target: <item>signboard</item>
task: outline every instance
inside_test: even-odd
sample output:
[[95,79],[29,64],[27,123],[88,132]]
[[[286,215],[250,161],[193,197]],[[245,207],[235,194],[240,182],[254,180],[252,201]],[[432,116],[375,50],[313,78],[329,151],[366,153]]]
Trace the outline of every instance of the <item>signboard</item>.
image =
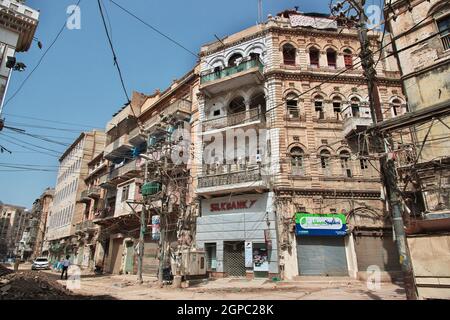
[[250,241],[246,241],[245,244],[245,267],[247,268],[251,268],[253,265],[252,245],[252,242]]
[[152,240],[159,240],[160,238],[160,217],[159,215],[155,215],[151,217],[152,221]]
[[269,271],[269,267],[268,254],[267,248],[260,246],[261,247],[257,247],[253,248],[253,270],[256,271],[260,271],[267,272]]
[[296,235],[301,236],[345,236],[347,233],[346,217],[342,214],[312,214],[298,213],[295,215],[296,229]]
[[247,213],[258,213],[267,211],[267,194],[263,194],[259,195],[248,195],[232,196],[209,199],[202,200],[201,211],[202,209],[202,216],[210,216],[212,215],[216,216],[222,214]]

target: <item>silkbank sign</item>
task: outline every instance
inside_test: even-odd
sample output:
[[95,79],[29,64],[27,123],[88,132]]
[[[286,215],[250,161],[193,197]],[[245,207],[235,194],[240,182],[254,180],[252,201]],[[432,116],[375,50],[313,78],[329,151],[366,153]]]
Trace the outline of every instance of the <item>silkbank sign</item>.
[[296,225],[296,235],[301,236],[345,236],[347,228],[345,215],[339,214],[312,214],[298,213],[295,215]]

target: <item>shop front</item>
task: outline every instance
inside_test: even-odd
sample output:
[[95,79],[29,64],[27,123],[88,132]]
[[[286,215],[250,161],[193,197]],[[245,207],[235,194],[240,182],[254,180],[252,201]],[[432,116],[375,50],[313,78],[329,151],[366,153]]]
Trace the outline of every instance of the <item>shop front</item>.
[[298,266],[298,271],[300,276],[349,276],[347,257],[346,241],[347,229],[346,219],[345,215],[337,214],[317,214],[297,213],[295,217],[296,227],[297,260]]
[[269,193],[262,194],[249,194],[216,198],[201,200],[201,217],[197,218],[197,247],[205,250],[209,275],[220,277],[233,277],[266,278],[279,275],[275,213],[272,208],[273,195]]

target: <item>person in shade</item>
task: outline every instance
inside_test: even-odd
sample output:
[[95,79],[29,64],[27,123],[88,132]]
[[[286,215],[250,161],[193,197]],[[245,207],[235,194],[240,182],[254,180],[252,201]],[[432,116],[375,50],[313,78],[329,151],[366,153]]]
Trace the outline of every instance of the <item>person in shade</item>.
[[63,260],[62,264],[61,281],[64,277],[66,281],[68,278],[68,269],[70,265],[70,259],[69,261],[70,256],[68,255],[67,254],[66,259]]

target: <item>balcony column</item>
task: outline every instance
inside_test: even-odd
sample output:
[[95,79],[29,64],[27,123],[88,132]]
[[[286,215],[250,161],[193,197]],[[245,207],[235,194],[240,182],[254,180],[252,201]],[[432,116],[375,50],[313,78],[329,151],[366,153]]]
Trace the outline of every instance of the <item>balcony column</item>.
[[337,69],[341,69],[345,68],[345,64],[344,55],[342,53],[338,53],[337,55],[337,59],[336,64]]
[[321,68],[326,67],[328,66],[327,55],[325,51],[320,51],[319,56],[319,67]]
[[246,122],[249,118],[250,120],[250,101],[251,103],[250,99],[246,99],[245,102],[245,120]]

